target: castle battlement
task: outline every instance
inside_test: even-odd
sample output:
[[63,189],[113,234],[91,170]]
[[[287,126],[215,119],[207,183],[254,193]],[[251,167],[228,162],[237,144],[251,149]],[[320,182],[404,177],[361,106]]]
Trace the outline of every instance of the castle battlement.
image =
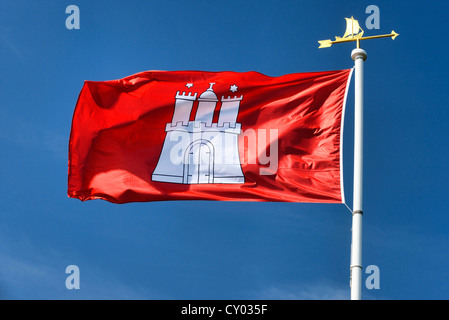
[[233,97],[235,98],[231,98],[231,96],[228,96],[228,98],[225,98],[225,96],[222,96],[221,100],[222,102],[233,101],[241,101],[243,99],[243,95],[239,97],[235,96]]
[[234,123],[226,122],[218,124],[219,123],[214,123],[208,124],[204,122],[196,121],[189,121],[186,126],[182,121],[178,121],[176,124],[168,123],[166,125],[166,132],[173,131],[184,131],[188,133],[201,132],[221,132],[237,134],[241,134],[241,123]]
[[185,91],[181,95],[179,90],[177,93],[175,97],[175,99],[180,99],[184,100],[195,101],[197,96],[197,93],[194,93],[193,97],[191,92],[189,92],[187,96]]

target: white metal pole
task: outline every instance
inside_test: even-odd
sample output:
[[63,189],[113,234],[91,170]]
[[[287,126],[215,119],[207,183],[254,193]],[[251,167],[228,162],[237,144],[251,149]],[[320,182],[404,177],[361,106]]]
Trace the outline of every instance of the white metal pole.
[[353,196],[352,234],[351,257],[351,263],[350,267],[351,273],[351,300],[361,300],[362,282],[362,222],[363,210],[362,205],[363,183],[363,72],[364,62],[367,57],[367,53],[362,49],[358,48],[353,50],[351,56],[355,63],[355,96],[354,129],[354,173]]

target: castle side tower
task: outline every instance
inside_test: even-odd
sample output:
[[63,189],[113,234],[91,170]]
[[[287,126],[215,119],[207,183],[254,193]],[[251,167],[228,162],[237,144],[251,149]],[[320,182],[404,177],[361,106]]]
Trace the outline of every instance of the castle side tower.
[[221,99],[222,104],[218,120],[218,126],[222,127],[226,123],[228,123],[230,127],[235,127],[236,122],[240,104],[240,101],[244,98],[242,97],[244,96],[231,98],[232,97],[225,98],[223,95]]
[[195,121],[202,122],[206,124],[206,126],[212,126],[213,117],[216,106],[218,99],[214,92],[212,88],[215,83],[210,83],[210,87],[206,91],[202,93],[198,99],[199,103],[195,118]]
[[189,122],[190,115],[193,107],[193,104],[197,96],[197,92],[193,96],[189,92],[187,96],[184,91],[181,95],[179,91],[178,91],[175,97],[176,100],[174,112],[172,120],[172,126],[176,126],[179,121],[182,125],[187,126]]

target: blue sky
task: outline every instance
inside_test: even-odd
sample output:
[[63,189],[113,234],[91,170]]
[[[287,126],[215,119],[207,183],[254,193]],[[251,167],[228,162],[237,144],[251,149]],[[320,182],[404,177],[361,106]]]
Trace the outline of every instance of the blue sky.
[[[421,1],[151,1],[47,1],[2,0],[0,4],[0,107],[0,168],[0,299],[348,299],[351,228],[351,213],[344,205],[189,201],[119,204],[99,200],[83,202],[67,197],[67,153],[72,114],[84,80],[111,80],[148,70],[256,71],[272,76],[290,73],[344,69],[354,66],[350,56],[354,44],[341,44],[319,51],[317,41],[344,35],[344,17],[354,16],[368,35],[389,33],[393,29],[401,35],[396,40],[384,39],[361,42],[368,55],[365,65],[365,100],[363,266],[376,265],[380,271],[380,289],[369,290],[363,285],[363,299],[449,299],[449,185],[449,130],[447,44],[442,41],[448,26],[448,1],[433,1],[431,5]],[[352,176],[353,88],[351,84],[347,105],[344,142],[346,195],[348,207],[352,207]],[[366,7],[372,4],[380,8],[380,30],[369,30],[365,27]],[[67,30],[65,8],[72,3],[80,8],[80,30]],[[68,290],[65,286],[68,265],[77,265],[80,270],[80,290]]]

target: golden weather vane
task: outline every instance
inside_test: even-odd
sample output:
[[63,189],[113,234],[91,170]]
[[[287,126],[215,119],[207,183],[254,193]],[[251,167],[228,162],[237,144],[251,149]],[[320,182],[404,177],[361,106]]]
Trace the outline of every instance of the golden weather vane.
[[366,40],[380,38],[391,37],[393,41],[399,34],[393,31],[389,34],[373,36],[363,37],[364,31],[360,26],[357,20],[352,17],[350,18],[346,18],[346,30],[343,37],[335,37],[334,41],[330,40],[330,39],[318,41],[320,45],[319,48],[324,48],[331,47],[332,44],[339,43],[355,41],[357,42],[357,48],[360,48],[360,40]]

